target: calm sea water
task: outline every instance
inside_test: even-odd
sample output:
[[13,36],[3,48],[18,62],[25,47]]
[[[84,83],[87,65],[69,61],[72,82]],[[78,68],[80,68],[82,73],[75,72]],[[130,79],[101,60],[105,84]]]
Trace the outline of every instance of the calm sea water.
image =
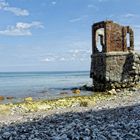
[[89,72],[87,71],[77,71],[74,72],[5,72],[7,73],[1,72],[0,75],[0,95],[5,96],[13,96],[17,98],[22,98],[30,96],[40,98],[49,98],[57,96],[59,96],[61,92],[65,90],[69,91],[70,88],[75,87],[81,86],[85,84],[91,84],[91,80],[89,77]]

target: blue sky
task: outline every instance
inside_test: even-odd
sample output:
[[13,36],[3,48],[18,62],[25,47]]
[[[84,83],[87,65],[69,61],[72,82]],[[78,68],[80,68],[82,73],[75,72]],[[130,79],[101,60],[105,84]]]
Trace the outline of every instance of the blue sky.
[[0,0],[0,67],[0,71],[60,71],[83,70],[90,70],[91,39],[91,25],[95,22],[106,20],[113,20],[121,24],[128,25],[132,26],[135,32],[135,49],[139,50],[140,44],[140,0],[73,0]]

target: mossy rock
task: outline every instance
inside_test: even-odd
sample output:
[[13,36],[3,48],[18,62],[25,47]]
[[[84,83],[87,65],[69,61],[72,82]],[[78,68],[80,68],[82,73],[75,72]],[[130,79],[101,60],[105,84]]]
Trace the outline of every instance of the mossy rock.
[[76,89],[72,91],[74,94],[80,94],[81,91],[78,89]]
[[88,107],[88,102],[86,101],[81,101],[80,104],[81,107]]
[[25,99],[23,100],[29,102],[34,100],[33,99],[32,97],[23,98]]
[[25,98],[27,99],[24,102],[11,104],[3,105],[0,106],[1,109],[0,108],[0,112],[2,108],[3,106],[3,111],[10,111],[14,110],[15,113],[23,113],[34,112],[42,110],[50,110],[62,108],[65,108],[78,106],[85,107],[90,106],[94,106],[98,100],[99,101],[109,99],[114,95],[108,95],[101,93],[95,93],[95,94],[88,96],[81,96],[65,97],[57,99],[51,100],[34,100],[33,102],[32,97]]

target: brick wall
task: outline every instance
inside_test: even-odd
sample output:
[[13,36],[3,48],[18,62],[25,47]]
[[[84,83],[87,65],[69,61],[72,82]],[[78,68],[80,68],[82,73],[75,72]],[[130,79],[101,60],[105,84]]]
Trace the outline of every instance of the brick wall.
[[[104,39],[105,45],[103,47],[102,52],[108,52],[119,51],[123,51],[134,50],[134,39],[133,30],[128,26],[122,26],[118,24],[113,22],[114,21],[104,21],[102,22],[101,22],[93,24],[92,29],[92,43],[93,53],[99,53],[98,48],[96,40],[96,35],[97,35],[96,33],[98,29],[104,28],[105,33],[104,34]],[[127,45],[127,33],[130,37],[129,43],[130,41],[130,46]]]

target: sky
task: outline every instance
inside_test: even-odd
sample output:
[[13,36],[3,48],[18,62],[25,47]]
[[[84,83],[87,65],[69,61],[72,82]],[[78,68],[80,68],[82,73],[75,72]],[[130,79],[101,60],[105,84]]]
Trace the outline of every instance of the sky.
[[126,25],[130,25],[134,29],[135,35],[135,49],[140,51],[140,0],[0,0],[0,72],[19,71],[77,71],[90,70],[90,64],[91,60],[90,58],[92,46],[91,45],[91,27],[93,23],[105,20],[112,20],[121,24]]

